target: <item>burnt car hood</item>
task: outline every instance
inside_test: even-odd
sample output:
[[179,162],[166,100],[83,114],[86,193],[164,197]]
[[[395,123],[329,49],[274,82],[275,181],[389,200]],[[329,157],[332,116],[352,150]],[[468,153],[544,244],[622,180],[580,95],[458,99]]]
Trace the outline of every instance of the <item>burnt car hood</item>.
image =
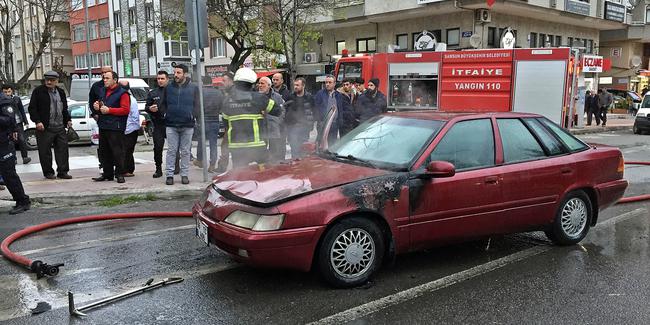
[[309,157],[304,159],[291,161],[273,165],[267,165],[263,169],[259,166],[250,166],[246,168],[236,169],[215,178],[214,186],[221,195],[231,200],[259,207],[269,207],[289,200],[293,198],[365,179],[393,173],[389,171],[344,163],[325,159],[318,157]]

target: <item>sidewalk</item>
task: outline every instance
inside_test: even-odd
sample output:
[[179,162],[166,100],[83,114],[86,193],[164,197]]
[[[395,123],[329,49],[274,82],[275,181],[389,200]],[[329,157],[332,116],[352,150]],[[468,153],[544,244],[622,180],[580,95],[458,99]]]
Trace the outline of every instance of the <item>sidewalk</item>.
[[[94,201],[93,196],[98,201],[114,196],[154,194],[161,197],[194,196],[198,198],[208,183],[203,181],[202,170],[191,164],[190,169],[190,184],[182,185],[180,175],[175,175],[175,184],[170,186],[165,184],[165,176],[154,179],[152,176],[155,170],[155,165],[152,152],[134,152],[136,165],[135,176],[126,178],[126,182],[121,184],[114,181],[95,182],[90,179],[99,175],[98,161],[95,155],[70,157],[70,174],[74,178],[69,180],[50,180],[44,179],[39,162],[33,162],[27,165],[17,164],[16,169],[22,181],[26,194],[36,201],[54,203],[84,198],[85,201]],[[6,189],[0,192],[0,206],[13,206],[14,202]],[[212,178],[215,174],[208,174],[208,181]],[[31,151],[31,155],[37,154],[35,151]]]
[[635,117],[628,114],[608,114],[607,124],[605,127],[601,126],[596,126],[593,120],[591,126],[586,126],[586,117],[584,120],[584,128],[574,128],[570,129],[570,132],[575,135],[593,133],[624,130],[631,130],[634,122]]

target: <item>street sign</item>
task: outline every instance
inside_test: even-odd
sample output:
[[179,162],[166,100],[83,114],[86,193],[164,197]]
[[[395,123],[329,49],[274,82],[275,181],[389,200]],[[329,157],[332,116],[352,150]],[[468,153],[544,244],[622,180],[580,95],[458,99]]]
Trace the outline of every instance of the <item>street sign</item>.
[[[208,36],[207,9],[206,0],[185,0],[185,15],[188,33],[188,43],[190,49],[196,48],[195,40],[194,25],[197,22],[199,30],[198,48],[204,48],[209,46]],[[194,15],[193,3],[196,2],[197,7],[198,17]]]
[[602,56],[587,55],[583,55],[583,71],[587,73],[599,73],[603,72],[603,65],[604,61]]

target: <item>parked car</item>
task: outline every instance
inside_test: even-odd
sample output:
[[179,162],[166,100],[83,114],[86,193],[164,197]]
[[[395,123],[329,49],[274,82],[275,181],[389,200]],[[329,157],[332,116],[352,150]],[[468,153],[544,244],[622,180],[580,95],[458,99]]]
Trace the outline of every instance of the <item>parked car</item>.
[[[429,112],[401,112],[381,115],[366,121],[332,145],[322,144],[320,153],[301,159],[277,164],[236,169],[217,176],[193,207],[197,234],[204,242],[213,244],[239,261],[256,266],[286,268],[308,271],[313,267],[332,285],[340,287],[356,286],[365,282],[376,272],[382,263],[395,255],[442,244],[507,233],[541,230],[557,245],[569,245],[579,243],[598,220],[599,212],[615,203],[624,193],[628,182],[623,179],[624,161],[619,148],[584,143],[551,121],[539,115],[521,113],[453,114]],[[333,113],[327,115],[326,131]]]
[[[120,80],[125,80],[129,82],[130,90],[138,102],[139,111],[144,111],[144,108],[149,88],[148,84],[142,79],[136,78],[120,78]],[[88,79],[75,79],[71,81],[70,99],[71,98],[77,101],[86,102],[88,101],[89,91],[89,86]],[[91,83],[101,80],[100,78],[92,78]]]
[[[73,124],[73,128],[79,136],[79,140],[70,143],[74,144],[91,143],[91,131],[93,127],[97,125],[96,121],[90,116],[87,103],[79,102],[68,99],[68,108]],[[29,113],[26,112],[29,125],[25,127],[26,140],[29,150],[37,150],[35,123],[29,118]]]
[[[614,108],[624,109],[628,111],[633,114],[638,110],[642,103],[642,99],[640,95],[633,91],[628,90],[610,89],[606,89],[611,93],[612,93],[615,98],[615,103]],[[616,96],[620,97],[618,100]]]
[[[646,133],[650,132],[650,106],[648,107],[644,107],[640,108],[636,114],[635,119],[633,126],[633,133],[636,134]],[[644,96],[644,103],[646,103],[646,98],[649,98]]]

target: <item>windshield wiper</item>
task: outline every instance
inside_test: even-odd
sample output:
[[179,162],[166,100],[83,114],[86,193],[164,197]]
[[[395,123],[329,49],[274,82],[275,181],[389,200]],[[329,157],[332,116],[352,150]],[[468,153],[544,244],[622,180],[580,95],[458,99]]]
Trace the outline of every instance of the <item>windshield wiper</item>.
[[348,155],[341,155],[335,152],[332,152],[326,149],[321,153],[324,154],[324,155],[338,159],[348,160],[351,161],[358,162],[369,167],[375,168],[379,168],[376,165],[367,160],[362,159],[354,156],[350,154]]

